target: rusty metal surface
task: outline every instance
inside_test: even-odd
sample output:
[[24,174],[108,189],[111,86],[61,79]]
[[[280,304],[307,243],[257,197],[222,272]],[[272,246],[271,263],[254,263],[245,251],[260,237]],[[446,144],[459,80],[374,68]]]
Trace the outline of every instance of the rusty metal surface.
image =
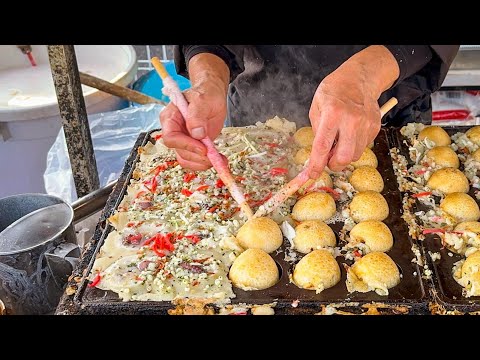
[[[146,133],[141,133],[134,145],[126,161],[122,172],[115,185],[109,197],[101,214],[92,239],[86,246],[83,251],[79,263],[69,278],[65,291],[60,301],[55,313],[61,315],[84,314],[110,314],[113,312],[103,312],[93,308],[86,308],[79,302],[74,300],[85,287],[84,277],[88,275],[87,270],[91,259],[95,256],[98,243],[103,240],[108,230],[107,220],[114,212],[122,198],[121,196],[126,190],[136,162],[138,159],[137,149],[146,143],[148,137]],[[132,308],[130,314],[139,314],[142,312]],[[118,313],[127,314],[129,309],[128,303],[124,303],[127,305],[126,310]]]
[[99,180],[89,126],[79,75],[75,53],[73,45],[48,45],[48,52],[51,69],[59,106],[60,114],[65,135],[77,196],[80,198],[99,188]]
[[[346,272],[341,264],[352,262],[338,259],[343,277],[337,285],[318,294],[313,291],[300,289],[289,282],[288,276],[293,266],[283,260],[284,253],[272,254],[282,271],[281,280],[277,285],[263,291],[249,292],[233,289],[237,296],[232,300],[232,304],[262,304],[276,302],[275,314],[428,314],[429,297],[421,278],[418,266],[410,261],[414,258],[411,248],[411,241],[408,237],[407,225],[401,218],[401,199],[388,150],[387,132],[383,129],[375,142],[374,150],[379,160],[379,170],[386,181],[383,193],[390,206],[390,215],[385,222],[392,231],[395,240],[394,247],[388,253],[400,268],[403,276],[401,283],[390,290],[389,296],[383,297],[373,292],[348,294],[345,287]],[[105,207],[91,245],[84,253],[80,264],[72,276],[66,292],[57,310],[57,314],[169,314],[177,306],[169,302],[122,302],[115,293],[87,287],[88,281],[84,278],[90,271],[94,258],[112,227],[104,220],[113,213],[125,194],[130,178],[138,158],[137,149],[149,140],[148,134],[141,134],[134,147],[126,163],[122,174]],[[341,223],[331,225],[337,235],[341,227]],[[222,309],[216,308],[217,312]]]

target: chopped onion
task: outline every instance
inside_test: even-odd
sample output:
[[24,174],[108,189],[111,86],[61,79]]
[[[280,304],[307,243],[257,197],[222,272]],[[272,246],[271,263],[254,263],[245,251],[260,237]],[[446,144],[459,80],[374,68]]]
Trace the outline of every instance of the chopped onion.
[[267,154],[267,151],[263,151],[265,152],[262,152],[255,154],[247,156],[247,158],[255,158],[262,157]]
[[284,221],[281,225],[281,229],[283,234],[289,241],[292,248],[294,248],[293,238],[294,239],[296,235],[295,229],[286,221]]

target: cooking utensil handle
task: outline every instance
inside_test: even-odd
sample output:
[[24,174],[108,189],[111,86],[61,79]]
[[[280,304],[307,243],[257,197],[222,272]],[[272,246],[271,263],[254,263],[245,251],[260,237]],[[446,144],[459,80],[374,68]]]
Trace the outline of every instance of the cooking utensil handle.
[[183,117],[185,118],[188,110],[188,103],[187,101],[175,80],[169,75],[164,66],[158,58],[155,57],[151,59],[151,62],[157,72],[161,78],[164,86],[162,91],[165,95],[169,96],[172,103],[176,105]]
[[380,107],[381,118],[396,105],[398,104],[398,99],[394,97],[392,97],[384,104]]
[[140,104],[158,103],[165,106],[167,104],[162,101],[146,95],[140,92],[115,84],[111,83],[107,81],[91,75],[79,71],[80,80],[83,85],[89,86],[112,95]]

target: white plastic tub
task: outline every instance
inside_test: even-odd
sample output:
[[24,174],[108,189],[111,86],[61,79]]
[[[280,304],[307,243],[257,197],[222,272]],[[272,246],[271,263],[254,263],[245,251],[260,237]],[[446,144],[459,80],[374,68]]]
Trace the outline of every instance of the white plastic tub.
[[[37,63],[36,67],[31,66],[26,56],[14,45],[1,45],[0,50],[0,171],[1,177],[0,198],[14,194],[32,192],[45,193],[43,178],[46,165],[46,156],[61,127],[61,121],[54,87],[49,64],[46,45],[33,45],[33,54]],[[79,70],[120,85],[127,85],[132,82],[137,71],[136,53],[131,45],[76,45],[75,49]],[[88,114],[117,110],[127,106],[126,101],[86,86],[82,86]]]

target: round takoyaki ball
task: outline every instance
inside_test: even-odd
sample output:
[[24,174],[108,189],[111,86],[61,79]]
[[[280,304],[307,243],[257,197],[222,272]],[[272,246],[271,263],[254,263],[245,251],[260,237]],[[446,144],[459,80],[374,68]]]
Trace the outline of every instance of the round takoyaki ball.
[[363,166],[370,166],[376,168],[378,167],[378,160],[375,154],[371,149],[367,147],[363,152],[359,160],[353,162],[350,164],[356,168]]
[[312,148],[310,147],[303,147],[298,150],[295,155],[294,158],[295,163],[299,165],[303,165],[309,159],[311,152]]
[[389,294],[388,288],[389,289],[399,284],[400,280],[400,272],[394,261],[386,254],[382,252],[372,252],[359,259],[352,267],[348,269],[346,286],[349,292],[355,292],[353,291],[364,292],[375,291],[378,295],[385,296]]
[[310,290],[315,290],[317,294],[335,285],[340,281],[341,275],[339,265],[331,253],[327,250],[315,250],[304,256],[295,267],[293,275],[293,281],[298,287]]
[[429,163],[433,163],[437,166],[444,168],[449,167],[458,169],[459,165],[459,160],[457,155],[450,147],[446,146],[436,146],[426,152],[424,159]]
[[260,249],[256,249],[252,248],[245,251],[237,257],[230,268],[229,277],[233,284],[235,286],[247,291],[254,290],[262,290],[270,287],[276,284],[279,279],[279,272],[276,264],[272,257],[264,251]]
[[334,247],[336,244],[336,238],[332,229],[322,221],[316,220],[308,220],[300,223],[295,229],[296,234],[293,240],[295,249],[302,253],[306,254],[313,250],[328,247]]
[[467,194],[460,192],[447,194],[440,204],[440,208],[446,213],[454,218],[458,222],[477,221],[480,217],[480,211],[479,207],[477,203],[472,197]]
[[477,145],[480,145],[480,126],[475,126],[468,130],[465,134],[470,140],[471,141]]
[[431,176],[427,182],[427,186],[431,189],[440,191],[446,194],[457,192],[461,192],[466,193],[469,191],[469,182],[463,172],[457,169],[451,168],[441,168],[443,169],[436,170]]
[[369,190],[379,192],[383,191],[384,187],[384,182],[382,177],[378,170],[373,167],[369,166],[363,166],[355,169],[350,176],[349,180],[352,186],[358,191],[367,191]]
[[364,243],[367,249],[367,252],[387,252],[393,247],[393,236],[387,225],[380,221],[374,220],[368,220],[359,223],[354,226],[350,232],[350,239],[349,243],[352,245],[359,243]]
[[336,205],[334,199],[329,194],[322,192],[312,192],[299,199],[294,206],[292,210],[292,218],[297,221],[317,220],[324,221],[332,217],[336,212]]
[[350,204],[350,214],[353,220],[357,223],[364,221],[370,220],[374,220],[383,221],[388,217],[389,213],[389,209],[388,204],[385,199],[380,193],[373,191],[364,191],[356,194],[353,198]]
[[296,131],[293,137],[296,144],[301,147],[311,147],[313,144],[314,137],[315,135],[313,131],[312,127],[302,127]]
[[447,146],[451,144],[451,139],[447,132],[442,128],[438,126],[429,126],[425,128],[419,133],[418,138],[419,140],[423,140],[427,138],[433,142],[434,142],[436,146]]
[[239,230],[236,237],[239,243],[244,249],[255,248],[261,249],[268,253],[273,252],[281,246],[283,241],[283,236],[280,228],[275,221],[267,217],[259,217],[248,220]]

